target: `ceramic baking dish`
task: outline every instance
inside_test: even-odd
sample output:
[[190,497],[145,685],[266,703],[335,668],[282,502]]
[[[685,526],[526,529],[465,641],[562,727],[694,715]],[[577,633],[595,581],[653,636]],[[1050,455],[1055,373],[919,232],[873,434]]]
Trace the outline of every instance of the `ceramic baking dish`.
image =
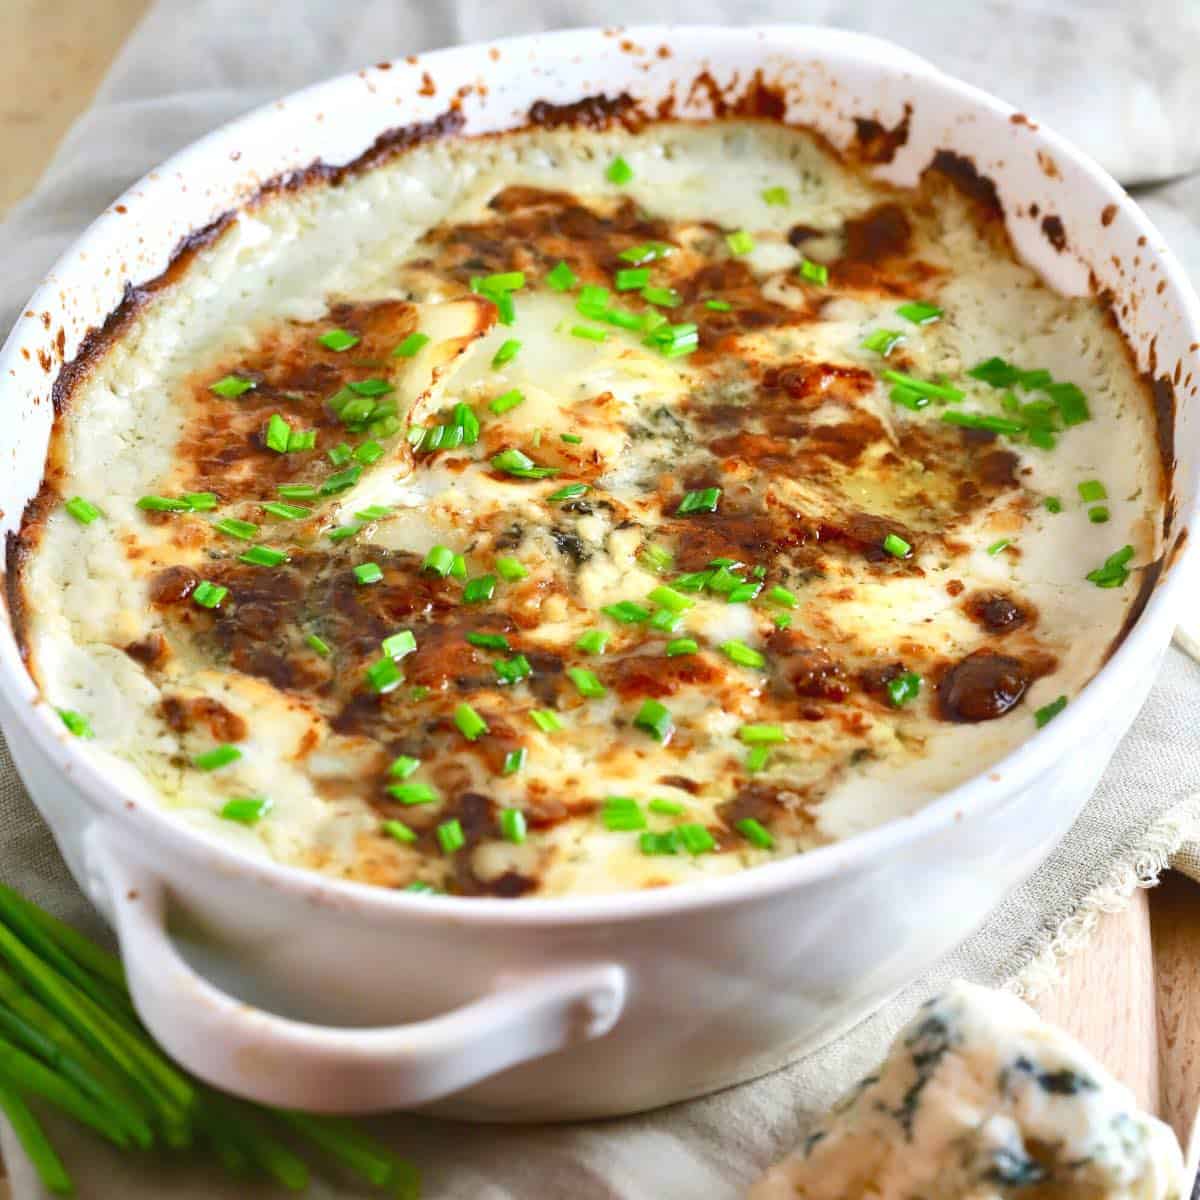
[[975,172],[994,183],[1018,252],[1063,291],[1105,288],[1140,366],[1158,381],[1162,431],[1174,469],[1169,551],[1136,623],[1098,676],[1059,718],[1002,762],[909,818],[828,847],[712,882],[595,898],[514,901],[429,897],[352,885],[264,862],[201,838],[158,808],[137,803],[83,758],[26,673],[6,615],[0,634],[0,718],[19,770],[79,882],[116,926],[136,1005],[152,1033],[188,1069],[234,1092],[270,1103],[347,1112],[418,1106],[453,1115],[492,1119],[567,1119],[633,1112],[710,1091],[770,1070],[834,1037],[961,942],[1041,862],[1076,817],[1151,685],[1183,593],[1179,552],[1197,500],[1196,386],[1200,304],[1175,261],[1137,207],[1105,173],[1030,119],[895,47],[858,35],[804,27],[582,30],[460,48],[370,68],[281,100],[207,137],[144,178],[98,219],[34,295],[0,356],[6,410],[0,433],[2,526],[12,532],[40,483],[58,377],[131,286],[161,275],[178,245],[282,174],[355,159],[389,128],[433,120],[455,104],[467,135],[520,127],[537,101],[558,105],[628,92],[641,110],[699,118],[745,110],[818,129],[834,146],[868,148],[880,177],[910,185],[938,153],[969,182]]

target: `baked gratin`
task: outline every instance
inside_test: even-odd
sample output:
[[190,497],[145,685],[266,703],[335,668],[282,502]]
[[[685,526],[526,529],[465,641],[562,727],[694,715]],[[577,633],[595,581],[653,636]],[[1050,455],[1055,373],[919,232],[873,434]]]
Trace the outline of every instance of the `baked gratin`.
[[1014,257],[988,187],[957,162],[936,162],[914,191],[887,187],[807,133],[762,120],[607,129],[537,128],[476,141],[426,130],[395,153],[270,188],[198,241],[68,374],[42,491],[10,552],[10,589],[30,668],[47,699],[114,779],[190,824],[291,864],[385,887],[517,898],[646,888],[721,875],[822,846],[906,814],[993,764],[1064,708],[1102,664],[1136,608],[1158,554],[1165,488],[1151,395],[1100,300],[1059,296]]

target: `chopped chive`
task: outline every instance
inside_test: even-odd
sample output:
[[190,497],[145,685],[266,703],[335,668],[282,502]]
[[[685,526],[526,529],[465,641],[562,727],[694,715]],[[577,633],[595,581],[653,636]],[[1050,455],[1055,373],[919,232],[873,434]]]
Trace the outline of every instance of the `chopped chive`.
[[455,818],[437,825],[436,836],[443,853],[450,855],[463,848],[466,844],[466,839],[460,821]]
[[391,763],[388,770],[389,775],[402,780],[408,778],[421,766],[421,760],[408,755],[399,755]]
[[1110,518],[1110,512],[1106,505],[1096,505],[1088,509],[1088,518],[1090,523],[1097,524],[1103,524],[1108,522]]
[[607,690],[592,671],[584,668],[567,668],[567,674],[580,694],[586,698],[600,698],[606,695]]
[[986,383],[995,388],[1009,388],[1017,383],[1021,375],[1020,370],[1000,357],[992,357],[967,370],[969,376]]
[[353,452],[348,444],[343,442],[332,447],[327,450],[327,457],[334,466],[341,466],[350,461]]
[[393,385],[385,379],[373,377],[362,380],[350,382],[346,386],[357,395],[368,397],[377,397],[388,393],[394,390]]
[[455,554],[450,569],[449,576],[460,581],[465,581],[467,577],[467,568],[465,556],[461,554]]
[[289,433],[286,448],[287,452],[297,452],[314,449],[316,441],[316,430],[296,430],[292,429]]
[[646,855],[675,855],[678,851],[678,838],[674,830],[669,830],[662,832],[644,832],[640,835],[638,844],[642,853]]
[[681,815],[685,810],[684,804],[678,801],[661,798],[649,800],[648,806],[649,811],[659,815]]
[[349,489],[357,483],[361,475],[361,466],[355,465],[338,472],[328,477],[321,485],[319,489],[319,495],[331,495]]
[[639,830],[646,828],[646,819],[635,798],[623,796],[609,796],[604,799],[601,808],[601,819],[606,829],[613,832]]
[[683,619],[682,615],[675,613],[668,609],[660,609],[653,614],[648,624],[651,629],[668,634],[676,632],[682,623]]
[[676,511],[678,515],[686,515],[701,512],[713,512],[717,510],[722,489],[715,487],[686,492]]
[[606,342],[608,335],[608,331],[591,326],[577,324],[570,327],[570,334],[574,337],[599,343]]
[[634,726],[642,730],[661,743],[668,742],[674,731],[674,724],[669,710],[657,700],[646,699],[633,719]]
[[1043,369],[1021,371],[1018,382],[1020,387],[1027,391],[1044,389],[1054,381],[1050,371]]
[[1110,588],[1122,586],[1128,578],[1129,572],[1127,565],[1133,557],[1134,551],[1132,545],[1126,545],[1106,559],[1102,566],[1088,573],[1085,578],[1099,587]]
[[547,502],[561,502],[577,498],[587,493],[590,489],[589,485],[577,482],[565,485],[546,497]]
[[747,603],[756,598],[762,588],[762,584],[760,580],[739,583],[728,592],[726,598],[728,603]]
[[817,263],[803,257],[798,269],[802,278],[818,286],[825,286],[828,282],[829,273],[827,265]]
[[438,889],[432,885],[424,881],[416,880],[406,885],[402,890],[409,892],[423,894],[438,894]]
[[496,577],[491,574],[484,574],[468,581],[464,587],[462,595],[463,604],[476,604],[485,602],[493,598],[496,585]]
[[559,468],[538,466],[524,453],[514,448],[506,448],[492,457],[491,464],[494,469],[518,478],[529,479],[537,479],[551,477],[559,473]]
[[898,314],[916,325],[924,325],[939,320],[943,315],[943,310],[935,305],[919,301],[905,303],[896,309]]
[[383,571],[376,562],[367,562],[353,568],[353,573],[358,584],[364,586],[383,581]]
[[697,642],[691,638],[679,638],[669,642],[665,648],[666,656],[671,657],[698,653],[699,647]]
[[517,339],[506,339],[493,356],[492,363],[493,368],[498,368],[513,360],[520,350],[522,343]]
[[465,640],[470,644],[482,648],[507,651],[511,648],[508,641],[503,635],[474,631],[470,631],[465,636]]
[[386,834],[402,844],[411,844],[417,841],[417,835],[410,827],[395,819],[382,821],[381,830]]
[[1079,387],[1072,383],[1051,383],[1044,386],[1044,390],[1057,406],[1061,420],[1065,426],[1072,426],[1090,420],[1090,412],[1085,395]]
[[224,398],[235,398],[256,387],[256,382],[234,375],[230,373],[209,386],[209,390]]
[[277,487],[277,493],[286,499],[315,499],[318,494],[316,487],[308,484],[298,485],[281,485]]
[[565,443],[578,445],[582,443],[582,437],[575,434],[564,433],[560,435],[560,440]]
[[429,343],[430,337],[426,334],[418,331],[407,335],[392,352],[392,357],[412,358]]
[[311,634],[306,637],[306,644],[316,653],[322,657],[329,657],[332,653],[332,647],[316,634]]
[[565,292],[574,287],[577,281],[577,277],[566,261],[560,261],[546,276],[546,284],[556,291]]
[[773,621],[776,626],[781,629],[786,629],[792,624],[793,618],[790,613],[778,613],[773,616]]
[[753,236],[747,230],[739,230],[727,234],[725,239],[731,253],[735,255],[743,255],[753,251],[755,244]]
[[89,501],[80,496],[75,496],[67,501],[64,506],[69,515],[81,524],[88,525],[102,515],[101,510]]
[[676,614],[684,612],[694,606],[695,601],[666,585],[660,585],[652,590],[647,597],[651,602]]
[[196,768],[206,771],[212,771],[231,764],[241,759],[242,751],[237,747],[228,743],[222,743],[193,757],[192,762]]
[[575,644],[576,648],[590,655],[596,655],[603,654],[610,636],[606,632],[596,629],[590,629],[580,635]]
[[447,547],[439,544],[432,547],[427,554],[422,565],[422,570],[431,571],[443,578],[449,575],[454,561],[454,552]]
[[215,493],[209,492],[189,492],[183,494],[182,498],[192,511],[213,511],[217,506],[217,497]]
[[661,242],[647,242],[630,247],[618,253],[618,258],[625,262],[638,266],[663,259],[675,253],[675,247]]
[[520,772],[526,764],[527,758],[527,750],[524,746],[506,753],[502,767],[501,774],[507,776]]
[[727,301],[720,299],[707,299],[704,306],[709,310],[721,312],[728,312],[732,310],[732,305]]
[[423,685],[416,685],[411,688],[409,693],[412,701],[417,702],[423,701],[430,693],[431,689]]
[[273,806],[273,802],[267,797],[258,796],[254,797],[235,797],[226,802],[220,812],[222,818],[247,825],[255,825]]
[[1050,703],[1036,710],[1034,716],[1037,728],[1042,728],[1067,707],[1067,697],[1063,694]]
[[288,504],[274,501],[268,501],[261,504],[262,509],[271,515],[288,520],[297,520],[311,515],[313,510],[304,506]]
[[770,758],[772,748],[768,745],[755,745],[748,750],[745,760],[746,770],[750,773],[756,773],[764,769]]
[[190,507],[185,500],[154,495],[147,495],[139,498],[135,505],[140,509],[145,511],[168,512],[188,511]]
[[911,701],[916,699],[920,693],[922,684],[920,676],[913,672],[906,672],[887,682],[886,687],[891,705],[896,708],[900,708]]
[[374,521],[386,519],[392,515],[392,511],[389,507],[377,506],[369,506],[359,511],[355,512],[354,516],[363,521]]
[[619,155],[612,160],[605,172],[607,180],[616,185],[622,186],[630,182],[634,177],[633,170],[624,158]]
[[636,602],[623,600],[609,605],[603,606],[600,611],[615,620],[628,624],[638,623],[647,620],[650,615],[650,611]]
[[344,525],[331,528],[326,532],[331,541],[338,542],[349,539],[361,531],[362,525],[357,522],[353,522]]
[[1001,434],[1013,435],[1023,432],[1025,425],[1021,422],[1001,417],[954,410],[949,410],[941,413],[941,421],[966,428],[979,429]]
[[416,650],[417,646],[415,635],[409,630],[402,630],[382,640],[381,649],[383,654],[393,659],[399,659]]
[[252,522],[231,518],[224,518],[213,523],[213,528],[226,535],[239,540],[250,540],[260,532],[260,527]]
[[753,818],[745,818],[735,823],[735,829],[748,841],[757,848],[768,850],[773,848],[775,844],[773,837],[759,821]]
[[256,544],[237,557],[239,561],[247,564],[268,567],[280,566],[288,561],[288,556],[286,552],[274,548]]
[[1108,495],[1105,486],[1099,480],[1089,480],[1078,483],[1077,488],[1080,499],[1086,503],[1107,499]]
[[1056,514],[1062,512],[1062,502],[1058,497],[1050,496],[1044,500],[1044,507],[1048,512]]
[[273,413],[269,419],[264,436],[265,445],[270,449],[280,453],[287,452],[292,431],[287,421],[278,413]]
[[523,843],[526,839],[527,833],[527,825],[525,815],[522,811],[515,809],[505,809],[500,812],[500,824],[501,832],[505,840],[517,844]]
[[712,571],[706,570],[704,571],[693,572],[677,577],[673,582],[673,586],[678,590],[690,592],[699,592],[704,590],[713,575]]
[[229,594],[228,588],[205,580],[196,585],[192,593],[192,599],[199,606],[210,609],[217,609]]
[[721,644],[719,648],[731,661],[740,666],[757,669],[763,669],[766,665],[766,657],[759,652],[737,640],[730,640]]
[[662,574],[670,568],[674,560],[673,554],[665,548],[650,543],[641,550],[638,560],[643,567],[657,574]]
[[393,690],[403,681],[403,675],[393,659],[385,656],[377,660],[368,666],[365,671],[365,678],[368,685],[376,694],[385,694]]
[[779,724],[763,724],[743,724],[738,731],[738,737],[745,745],[767,745],[781,743],[787,741],[787,735],[784,729]]
[[87,717],[75,710],[60,708],[55,710],[70,733],[76,737],[87,739],[94,737],[94,732]]
[[419,781],[408,781],[388,785],[386,790],[391,797],[401,804],[408,806],[413,806],[436,802],[438,798],[438,794],[432,786],[427,783]]
[[994,542],[986,548],[986,553],[990,556],[996,556],[1011,544],[1011,539],[1007,538],[1001,538]]
[[782,186],[774,186],[764,189],[761,193],[761,197],[766,204],[776,206],[785,206],[789,204],[789,194],[788,189]]
[[716,847],[716,842],[709,830],[700,824],[681,824],[674,831],[688,852],[694,856],[701,855],[712,851]]
[[327,349],[337,352],[342,352],[358,344],[360,340],[358,336],[344,329],[336,328],[328,331],[318,337],[318,342]]
[[765,593],[765,598],[770,602],[788,608],[795,607],[797,600],[795,594],[785,587],[778,584]]
[[461,703],[455,708],[453,716],[454,721],[461,734],[469,741],[475,742],[480,736],[489,731],[489,727],[486,722],[469,703]]
[[519,654],[507,660],[500,659],[493,662],[493,667],[500,684],[515,684],[530,676],[532,669],[530,662],[525,655]]
[[653,286],[647,286],[641,290],[640,295],[645,301],[660,307],[675,307],[683,302],[683,298],[678,291],[668,288]]
[[660,314],[654,314],[660,318],[660,322],[654,325],[643,343],[657,349],[664,357],[673,358],[692,353],[698,346],[698,326],[691,322],[672,324]]
[[709,573],[704,585],[707,590],[720,594],[729,595],[733,590],[742,585],[744,581],[727,567],[722,565]]
[[557,713],[548,709],[536,709],[529,712],[530,718],[540,731],[547,734],[559,731],[563,728],[562,722]]
[[638,290],[644,287],[649,283],[651,274],[649,268],[641,267],[639,268],[626,268],[618,269],[614,278],[617,291],[623,291]]
[[372,439],[368,439],[362,443],[354,450],[353,457],[359,462],[365,465],[370,465],[383,456],[384,448],[380,443]]
[[519,404],[524,404],[524,394],[515,388],[497,397],[487,407],[491,409],[494,414],[501,416]]
[[912,551],[911,544],[894,533],[890,533],[883,539],[882,549],[891,556],[902,559],[908,557]]
[[515,582],[525,578],[530,574],[528,570],[516,557],[502,556],[496,559],[495,566],[498,573],[506,582]]
[[919,396],[953,402],[963,399],[964,395],[962,391],[947,384],[941,384],[919,379],[901,372],[890,370],[884,370],[881,375],[884,380]]
[[872,331],[861,343],[862,348],[875,352],[886,358],[898,343],[904,340],[905,335],[899,331],[881,328]]
[[525,284],[525,274],[520,271],[511,271],[491,274],[485,277],[476,277],[471,280],[471,290],[481,293],[494,292],[504,293],[522,289]]

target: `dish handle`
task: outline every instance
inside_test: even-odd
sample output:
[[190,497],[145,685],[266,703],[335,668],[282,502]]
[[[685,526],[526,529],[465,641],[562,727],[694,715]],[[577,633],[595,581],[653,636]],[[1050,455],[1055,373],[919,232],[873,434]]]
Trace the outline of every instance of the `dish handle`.
[[134,1005],[149,1031],[170,1056],[201,1079],[245,1098],[269,1105],[333,1113],[363,1113],[418,1106],[448,1096],[511,1067],[607,1034],[616,1024],[625,1002],[626,972],[617,964],[576,965],[498,981],[495,990],[444,1015],[407,1024],[370,1028],[320,1026],[271,1014],[225,993],[197,973],[180,955],[165,926],[167,889],[162,876],[125,850],[102,824],[89,831],[86,849],[90,883],[107,896]]

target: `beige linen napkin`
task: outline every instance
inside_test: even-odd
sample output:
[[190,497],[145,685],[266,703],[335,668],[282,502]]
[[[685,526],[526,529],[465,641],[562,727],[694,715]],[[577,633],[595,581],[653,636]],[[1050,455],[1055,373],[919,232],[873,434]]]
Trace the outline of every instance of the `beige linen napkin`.
[[[1136,887],[1150,885],[1169,860],[1200,879],[1200,665],[1172,648],[1146,707],[1122,744],[1087,810],[1041,870],[940,966],[830,1047],[762,1080],[653,1114],[573,1127],[516,1128],[460,1125],[400,1115],[375,1122],[376,1131],[425,1169],[429,1200],[732,1200],[794,1142],[802,1110],[825,1105],[875,1062],[917,1003],[951,977],[1033,990],[1053,975],[1057,958],[1083,941],[1100,912],[1123,905]],[[544,0],[537,4],[363,0],[351,7],[329,0],[161,0],[136,32],[90,111],[73,130],[41,185],[0,230],[5,275],[0,310],[6,327],[53,258],[111,198],[152,165],[210,128],[271,97],[367,62],[452,43],[559,26],[637,21],[648,14],[634,0]],[[1162,0],[1063,4],[1057,0],[963,4],[963,19],[948,20],[945,0],[879,6],[866,0],[679,0],[655,5],[654,19],[825,22],[882,34],[1001,94],[1080,143],[1128,183],[1184,175],[1200,166],[1200,77],[1188,67],[1200,45],[1200,9]],[[124,1157],[56,1120],[52,1127],[86,1200],[232,1200],[248,1195],[247,1186],[194,1163]],[[94,935],[104,929],[67,874],[0,744],[0,878]],[[1200,273],[1199,184],[1186,180],[1150,193],[1145,202],[1186,262]],[[18,1200],[42,1196],[5,1126],[0,1136]],[[359,1195],[351,1185],[319,1185],[312,1194],[325,1200]]]

